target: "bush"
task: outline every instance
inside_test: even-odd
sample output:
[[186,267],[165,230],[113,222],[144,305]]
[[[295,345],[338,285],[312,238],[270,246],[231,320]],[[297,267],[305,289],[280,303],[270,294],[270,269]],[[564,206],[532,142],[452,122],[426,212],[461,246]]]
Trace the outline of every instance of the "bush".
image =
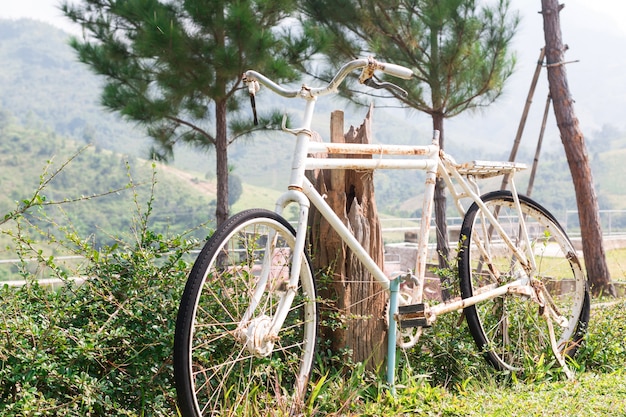
[[583,371],[610,373],[624,370],[624,361],[626,357],[626,308],[626,301],[622,300],[606,299],[608,300],[594,300],[589,327],[585,340],[574,359],[578,368]]
[[90,278],[80,287],[69,282],[59,290],[52,291],[39,285],[34,281],[18,289],[3,287],[0,294],[0,331],[3,341],[0,345],[0,415],[73,415],[77,416],[144,415],[175,415],[175,396],[171,365],[172,345],[176,312],[188,269],[183,257],[193,243],[178,237],[169,239],[147,232],[136,246],[109,248],[106,253],[92,252]]
[[[190,265],[186,256],[198,241],[181,236],[166,236],[151,232],[147,227],[152,200],[143,214],[135,195],[136,218],[126,241],[118,237],[115,244],[98,250],[90,239],[82,239],[69,227],[60,227],[52,221],[47,228],[63,231],[65,238],[52,237],[42,245],[60,247],[85,257],[87,265],[82,271],[69,271],[52,256],[47,256],[27,234],[50,237],[23,215],[34,207],[22,207],[4,218],[15,222],[15,227],[2,232],[13,237],[22,263],[20,272],[28,284],[18,288],[3,285],[0,290],[0,416],[177,416],[172,365],[172,348],[177,309]],[[26,269],[27,258],[35,258],[48,272],[56,275],[65,284],[55,290],[41,286],[35,278],[38,273]],[[88,277],[83,284],[76,284],[70,277],[80,274]]]

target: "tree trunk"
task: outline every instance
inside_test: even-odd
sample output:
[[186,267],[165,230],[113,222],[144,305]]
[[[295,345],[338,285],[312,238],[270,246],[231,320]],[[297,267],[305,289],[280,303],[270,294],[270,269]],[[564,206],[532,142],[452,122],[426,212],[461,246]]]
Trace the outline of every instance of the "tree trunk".
[[[349,354],[352,361],[365,363],[367,368],[373,370],[382,368],[386,355],[385,337],[387,328],[383,317],[387,299],[386,294],[317,211],[311,207],[311,249],[314,269],[318,272],[318,288],[320,297],[324,300],[321,304],[321,321],[331,323],[321,329],[323,339],[329,341],[331,350],[336,353],[345,352]],[[325,170],[313,173],[312,180],[319,192],[326,196],[326,200],[380,267],[384,264],[382,233],[374,199],[373,172],[360,170]],[[370,112],[359,129],[352,128],[343,136],[343,112],[334,111],[331,120],[331,136],[333,142],[368,143],[371,131]]]
[[[450,267],[449,260],[450,252],[449,247],[447,226],[446,207],[447,207],[445,189],[445,182],[441,177],[437,177],[434,198],[435,224],[436,226],[436,244],[438,259],[438,266],[442,269],[447,269]],[[432,114],[433,125],[433,129],[440,132],[439,140],[440,148],[444,149],[444,133],[443,129],[444,121],[444,116],[441,112]],[[442,298],[444,301],[450,298],[448,274],[440,274],[442,293]],[[430,225],[424,225],[426,228]]]
[[592,174],[582,132],[574,112],[573,103],[569,89],[564,62],[564,46],[562,42],[562,38],[559,13],[563,6],[559,5],[557,0],[542,0],[542,12],[544,24],[544,32],[546,44],[546,58],[550,91],[557,123],[561,136],[574,184],[580,223],[583,251],[587,273],[591,286],[592,294],[597,295],[601,293],[615,295],[615,290],[611,282],[604,249],[599,214],[599,206],[594,188]]
[[[228,196],[228,135],[227,116],[228,108],[227,103],[228,97],[226,93],[227,89],[228,81],[223,75],[218,73],[216,80],[215,86],[218,93],[215,99],[215,114],[216,132],[215,139],[216,161],[217,192],[216,199],[216,209],[215,213],[217,226],[223,224],[228,218],[229,213]],[[226,35],[224,28],[226,18],[224,8],[219,11],[216,16],[216,21],[218,29],[215,32],[215,42],[219,48],[226,48]]]
[[227,134],[227,122],[226,118],[227,112],[226,100],[216,101],[216,140],[215,144],[216,158],[217,191],[216,212],[216,221],[218,226],[225,222],[229,216],[228,193],[228,160],[227,149],[228,145]]

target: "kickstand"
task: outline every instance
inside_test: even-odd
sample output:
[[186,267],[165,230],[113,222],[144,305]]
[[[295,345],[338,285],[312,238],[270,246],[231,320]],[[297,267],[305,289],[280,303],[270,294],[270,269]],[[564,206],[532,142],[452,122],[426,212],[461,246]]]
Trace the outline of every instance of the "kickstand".
[[559,349],[557,343],[555,336],[553,324],[552,320],[548,312],[548,308],[544,308],[543,316],[546,321],[548,326],[550,339],[552,350],[557,361],[562,368],[565,373],[567,377],[570,381],[574,379],[574,373],[568,366],[565,360],[564,356]]

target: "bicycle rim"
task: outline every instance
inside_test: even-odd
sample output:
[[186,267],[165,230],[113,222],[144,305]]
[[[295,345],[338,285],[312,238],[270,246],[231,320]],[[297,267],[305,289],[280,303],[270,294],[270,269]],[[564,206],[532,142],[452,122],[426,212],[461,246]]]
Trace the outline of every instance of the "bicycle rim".
[[316,333],[316,311],[313,278],[308,257],[303,256],[298,287],[284,324],[276,338],[268,335],[267,331],[278,310],[279,302],[290,292],[288,283],[295,238],[293,228],[280,216],[266,210],[250,210],[231,218],[207,243],[193,267],[181,302],[175,335],[175,371],[179,404],[185,416],[227,415],[264,415],[279,410],[293,410],[301,405],[304,395],[312,362]]
[[[466,298],[519,279],[534,280],[533,285],[548,300],[552,300],[556,310],[565,318],[560,325],[553,320],[558,349],[564,355],[573,356],[581,342],[588,322],[589,312],[589,296],[585,277],[575,251],[565,233],[553,216],[545,209],[527,197],[519,197],[537,270],[530,275],[526,273],[512,251],[497,234],[476,204],[472,205],[465,216],[461,233],[459,261],[459,272],[462,298]],[[465,313],[470,331],[479,349],[484,351],[488,360],[498,369],[516,372],[535,365],[545,357],[552,354],[548,325],[541,306],[528,295],[509,293],[466,308]],[[521,234],[520,222],[511,192],[497,191],[481,197],[491,213],[497,214],[498,221],[518,248],[529,254]]]

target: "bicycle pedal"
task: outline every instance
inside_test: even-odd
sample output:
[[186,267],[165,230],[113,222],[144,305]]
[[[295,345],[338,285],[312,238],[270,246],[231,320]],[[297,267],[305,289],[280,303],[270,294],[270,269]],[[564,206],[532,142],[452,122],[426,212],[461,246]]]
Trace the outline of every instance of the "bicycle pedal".
[[399,306],[396,318],[398,325],[401,329],[419,327],[431,327],[426,317],[427,306],[423,303],[409,305]]
[[417,304],[399,306],[398,309],[398,314],[422,314],[422,316],[425,312],[425,305],[424,303],[421,303]]

